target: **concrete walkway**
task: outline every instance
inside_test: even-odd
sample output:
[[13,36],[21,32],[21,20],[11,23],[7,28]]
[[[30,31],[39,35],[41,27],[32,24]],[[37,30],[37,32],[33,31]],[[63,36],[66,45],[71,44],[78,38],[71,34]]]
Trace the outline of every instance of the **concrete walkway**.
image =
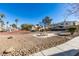
[[59,45],[55,47],[50,48],[39,52],[37,53],[35,53],[29,56],[73,56],[79,52],[78,48],[79,50],[79,36],[77,37],[76,37],[69,41],[63,44]]

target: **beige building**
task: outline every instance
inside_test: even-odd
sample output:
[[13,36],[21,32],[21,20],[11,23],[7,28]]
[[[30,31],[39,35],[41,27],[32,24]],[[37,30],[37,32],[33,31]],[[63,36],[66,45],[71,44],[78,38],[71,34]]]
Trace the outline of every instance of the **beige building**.
[[32,25],[32,30],[39,30],[40,26],[35,26],[37,25],[33,26]]
[[75,21],[75,25],[79,25],[79,21]]

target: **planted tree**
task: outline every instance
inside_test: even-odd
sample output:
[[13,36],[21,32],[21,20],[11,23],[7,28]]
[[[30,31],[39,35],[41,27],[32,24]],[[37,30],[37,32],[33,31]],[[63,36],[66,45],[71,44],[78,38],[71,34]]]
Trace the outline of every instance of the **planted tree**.
[[0,27],[1,27],[0,31],[4,31],[3,27],[4,25],[3,17],[4,19],[5,15],[4,14],[0,14],[0,23],[1,23]]
[[18,19],[15,19],[16,25],[16,27],[17,29]]
[[7,29],[8,27],[9,22],[7,20],[6,25],[7,23]]
[[[67,9],[68,15],[69,16],[70,15],[74,15],[78,20],[79,18],[79,3],[73,3],[69,4],[66,4],[71,7]],[[79,25],[74,26],[77,28],[77,32],[79,32]]]
[[53,20],[49,18],[51,17],[46,16],[42,21],[43,24],[45,29],[47,28],[45,27],[50,28],[50,26],[52,21]]
[[36,29],[38,32],[40,28],[40,25],[38,24],[35,25],[37,26]]
[[0,18],[4,18],[6,16],[4,14],[0,14]]
[[31,30],[32,29],[32,25],[30,24],[22,24],[21,27],[22,30]]
[[14,28],[17,28],[17,25],[15,24],[10,25]]

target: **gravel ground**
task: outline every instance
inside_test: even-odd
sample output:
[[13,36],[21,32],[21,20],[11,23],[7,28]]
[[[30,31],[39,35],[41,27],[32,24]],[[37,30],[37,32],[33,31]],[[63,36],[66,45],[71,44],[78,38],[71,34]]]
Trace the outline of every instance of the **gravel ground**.
[[40,38],[36,38],[32,36],[34,33],[29,33],[27,34],[24,32],[25,33],[21,32],[23,33],[19,33],[15,34],[17,33],[9,34],[4,34],[6,33],[0,34],[0,55],[3,56],[27,56],[33,53],[38,52],[45,49],[56,46],[65,42],[69,40],[71,40],[67,38],[63,36],[64,37],[60,36],[55,36],[47,38],[42,38],[44,39]]

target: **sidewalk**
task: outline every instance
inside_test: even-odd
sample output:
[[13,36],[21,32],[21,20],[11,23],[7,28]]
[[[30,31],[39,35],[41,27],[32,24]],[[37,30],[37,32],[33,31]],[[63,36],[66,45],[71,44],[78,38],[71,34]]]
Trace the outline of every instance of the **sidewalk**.
[[73,56],[79,52],[78,48],[79,50],[79,36],[77,37],[76,37],[65,43],[57,46],[55,47],[50,48],[39,52],[37,53],[35,53],[29,56]]

